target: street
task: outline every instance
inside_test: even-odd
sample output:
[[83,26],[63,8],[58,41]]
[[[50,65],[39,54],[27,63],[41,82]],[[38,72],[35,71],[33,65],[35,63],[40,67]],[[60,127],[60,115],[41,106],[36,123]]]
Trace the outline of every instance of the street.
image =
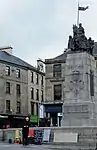
[[80,150],[78,149],[83,150],[94,150],[95,148],[96,147],[82,146],[68,145],[69,146],[63,145],[64,146],[60,145],[30,145],[26,146],[15,144],[10,144],[0,143],[0,150],[10,150],[8,149],[13,150],[18,150],[16,149],[21,150],[26,150],[24,149],[29,150]]
[[10,150],[8,149],[13,150],[18,150],[16,149],[21,150],[25,149],[28,150],[32,149],[37,150],[49,150],[49,147],[51,146],[47,145],[30,145],[26,146],[14,144],[6,144],[0,143],[0,150]]

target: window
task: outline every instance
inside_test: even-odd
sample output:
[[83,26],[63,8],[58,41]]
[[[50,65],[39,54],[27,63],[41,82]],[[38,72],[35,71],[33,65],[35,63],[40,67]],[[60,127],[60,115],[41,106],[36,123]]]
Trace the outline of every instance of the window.
[[17,113],[21,113],[21,104],[18,100],[17,103]]
[[37,73],[36,76],[36,84],[39,84],[39,77]]
[[36,113],[38,117],[39,115],[39,106],[37,102],[36,104]]
[[9,76],[10,76],[10,67],[8,66],[6,66],[6,75]]
[[20,90],[20,85],[18,84],[17,83],[16,88],[17,95],[20,95],[21,91]]
[[10,100],[6,100],[6,112],[10,112]]
[[43,87],[43,77],[42,75],[41,84]]
[[43,103],[44,99],[43,90],[41,90],[41,100]]
[[33,84],[33,72],[31,72],[31,81]]
[[20,78],[20,69],[16,69],[16,77],[19,78]]
[[31,88],[31,99],[34,99],[34,88]]
[[36,100],[39,100],[39,91],[40,90],[36,89]]
[[91,69],[90,71],[90,95],[93,96],[94,96],[94,73]]
[[31,102],[31,115],[34,115],[34,104],[35,103]]
[[55,64],[53,67],[53,77],[61,77],[61,64]]
[[10,95],[10,82],[6,82],[6,93],[9,93]]
[[57,85],[54,85],[54,100],[56,101],[57,100],[61,100],[62,94],[62,88],[61,84]]

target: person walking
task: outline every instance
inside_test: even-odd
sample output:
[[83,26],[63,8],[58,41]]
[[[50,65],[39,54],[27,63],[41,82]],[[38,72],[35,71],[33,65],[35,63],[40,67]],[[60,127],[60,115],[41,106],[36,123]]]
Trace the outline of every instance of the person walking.
[[22,129],[22,141],[23,145],[28,145],[28,140],[29,128],[28,120],[26,120],[26,122]]

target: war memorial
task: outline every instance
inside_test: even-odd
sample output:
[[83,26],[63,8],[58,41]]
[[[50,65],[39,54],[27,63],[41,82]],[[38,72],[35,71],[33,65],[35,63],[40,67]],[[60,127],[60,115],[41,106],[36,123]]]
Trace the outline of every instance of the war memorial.
[[69,36],[68,44],[68,48],[65,52],[67,56],[66,57],[65,73],[64,92],[64,93],[63,114],[61,122],[61,127],[54,129],[54,142],[57,143],[64,143],[66,149],[66,144],[69,149],[81,149],[85,149],[86,145],[87,149],[91,149],[96,147],[97,139],[97,62],[97,58],[93,51],[94,51],[95,42],[93,41],[91,37],[87,38],[85,34],[85,30],[80,22],[79,26],[73,25],[73,36]]
[[[37,127],[32,129],[36,131],[37,131],[35,135],[36,135],[36,141],[40,138],[42,142],[47,143],[45,144],[50,144],[49,148],[53,149],[70,150],[77,150],[81,149],[86,150],[92,150],[96,148],[97,144],[97,55],[94,55],[93,51],[94,51],[95,42],[93,41],[91,37],[87,38],[85,34],[85,30],[80,22],[79,26],[73,25],[73,35],[69,37],[68,43],[68,47],[64,53],[66,53],[65,74],[65,78],[63,93],[64,91],[64,100],[63,104],[62,113],[61,127]],[[10,132],[15,132],[16,129],[10,129],[6,130],[6,129],[0,131],[0,140],[4,136],[5,139],[9,131]],[[46,130],[46,134],[44,134],[45,132]],[[40,137],[38,136],[43,135]],[[6,139],[5,142],[7,141],[8,142]]]
[[[61,127],[37,127],[30,129],[34,131],[35,135],[34,137],[35,141],[40,141],[41,139],[41,144],[47,143],[48,147],[49,148],[45,147],[45,148],[49,149],[74,150],[82,150],[93,150],[96,148],[97,144],[97,63],[96,58],[97,60],[96,54],[95,56],[93,52],[95,44],[94,40],[91,39],[93,38],[87,38],[85,34],[85,31],[81,23],[79,26],[73,25],[73,36],[69,36],[68,45],[68,47],[66,51],[65,50],[66,55],[65,60],[66,58],[65,67],[65,76],[64,89],[63,88],[64,94],[63,112],[62,114]],[[5,138],[4,142],[8,142],[8,133],[12,134],[16,129],[6,129],[0,131],[0,139]],[[14,137],[13,140],[14,142]]]
[[62,126],[80,126],[78,127],[84,126],[88,127],[89,126],[97,126],[97,76],[96,59],[93,55],[94,42],[91,38],[87,39],[86,35],[85,37],[85,32],[83,27],[82,26],[80,23],[78,28],[76,25],[73,25],[73,37],[69,35],[68,48],[67,52],[68,51],[66,60],[65,77],[65,83],[64,81],[65,86],[64,91],[65,95],[64,98],[63,111]]

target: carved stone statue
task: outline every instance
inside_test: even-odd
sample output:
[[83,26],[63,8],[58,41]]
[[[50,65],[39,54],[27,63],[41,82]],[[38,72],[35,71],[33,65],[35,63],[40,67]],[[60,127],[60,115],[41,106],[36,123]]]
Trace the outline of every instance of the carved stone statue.
[[75,25],[73,25],[73,37],[77,36],[78,32],[78,27]]
[[94,40],[91,39],[91,36],[88,40],[88,51],[92,56],[93,52],[94,44]]
[[86,38],[84,28],[83,28],[81,23],[80,23],[78,28],[76,25],[73,25],[73,37],[71,36],[69,36],[68,45],[68,49],[71,49],[73,51],[86,51],[91,54],[92,54],[94,46],[94,41],[90,38],[88,39]]
[[72,36],[69,36],[68,47],[68,49],[73,49],[73,40]]
[[79,46],[79,42],[78,38],[74,38],[74,46],[73,51],[78,51],[80,47]]
[[83,28],[81,23],[80,22],[78,30],[79,32],[79,36],[84,36],[85,34],[84,28]]

